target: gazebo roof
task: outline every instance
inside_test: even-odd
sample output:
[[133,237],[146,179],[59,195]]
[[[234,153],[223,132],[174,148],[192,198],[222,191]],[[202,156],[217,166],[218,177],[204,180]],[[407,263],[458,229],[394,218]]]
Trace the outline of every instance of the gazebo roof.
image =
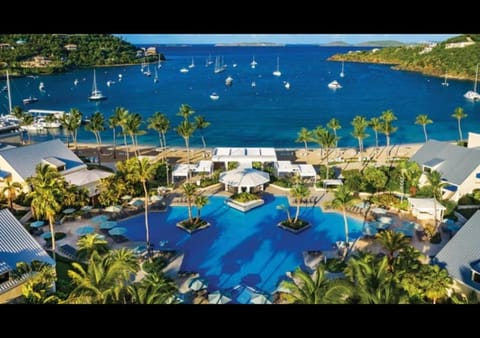
[[238,187],[255,187],[269,182],[270,178],[269,174],[265,172],[251,168],[240,168],[225,172],[220,174],[219,181],[229,186]]

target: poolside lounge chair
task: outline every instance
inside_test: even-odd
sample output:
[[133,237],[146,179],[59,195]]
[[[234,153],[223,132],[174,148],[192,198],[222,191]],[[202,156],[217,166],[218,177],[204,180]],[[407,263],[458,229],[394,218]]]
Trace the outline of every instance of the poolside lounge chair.
[[58,249],[61,254],[67,257],[72,260],[77,260],[77,251],[75,248],[68,244],[61,245]]

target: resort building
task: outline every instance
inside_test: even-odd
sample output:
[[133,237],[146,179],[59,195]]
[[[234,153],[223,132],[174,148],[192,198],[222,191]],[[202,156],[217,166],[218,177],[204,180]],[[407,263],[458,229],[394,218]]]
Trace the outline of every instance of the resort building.
[[277,158],[276,153],[274,148],[248,148],[236,147],[228,148],[224,147],[214,148],[212,155],[212,162],[222,162],[225,164],[225,168],[228,168],[228,163],[233,162],[239,163],[241,167],[252,167],[253,162],[267,163],[272,162],[272,163],[277,162]]
[[446,244],[436,256],[436,263],[445,268],[455,281],[455,285],[460,291],[469,293],[472,290],[476,292],[478,298],[480,299],[480,247],[478,244],[480,240],[480,213],[478,210],[458,231],[454,237]]
[[[410,159],[418,163],[424,173],[428,173],[434,170],[440,173],[442,180],[445,184],[442,189],[443,194],[442,198],[456,201],[464,195],[470,193],[476,188],[480,188],[480,148],[467,148],[444,142],[428,140]],[[427,176],[423,174],[420,180],[420,185],[428,184]]]
[[65,178],[69,183],[77,186],[86,188],[89,192],[91,198],[99,193],[99,188],[100,180],[114,174],[106,171],[96,169],[88,170],[87,165],[60,140],[56,139],[55,140],[19,147],[4,150],[0,152],[0,186],[2,186],[2,180],[9,180],[22,184],[26,192],[31,189],[26,182],[26,179],[34,175],[36,166],[40,163],[48,164],[56,168]]
[[408,201],[411,208],[412,215],[416,217],[419,220],[443,220],[444,213],[447,208],[441,204],[433,198],[408,198]]
[[13,215],[7,208],[0,211],[0,304],[8,302],[20,296],[22,287],[25,282],[32,275],[25,275],[15,279],[11,274],[12,270],[16,269],[16,263],[23,262],[29,264],[34,260],[43,262],[55,266],[55,262],[45,251],[40,245],[28,232],[24,227]]

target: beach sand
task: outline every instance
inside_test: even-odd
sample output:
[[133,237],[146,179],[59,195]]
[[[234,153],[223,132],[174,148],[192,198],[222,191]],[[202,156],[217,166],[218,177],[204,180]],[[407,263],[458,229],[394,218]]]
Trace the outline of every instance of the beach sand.
[[[410,158],[424,143],[393,145],[388,148],[386,146],[366,148],[364,152],[360,154],[355,148],[337,148],[329,151],[329,163],[343,169],[361,169],[367,165],[375,164],[380,165],[390,164],[391,160],[397,158]],[[326,153],[317,148],[310,149],[306,153],[304,147],[290,152],[282,152],[282,154],[287,153],[286,157],[282,155],[282,159],[286,159],[293,162],[317,165],[326,163]],[[127,159],[125,145],[117,145],[116,150],[116,158],[113,158],[113,144],[104,144],[101,148],[101,160],[102,164],[111,164]],[[187,163],[187,150],[183,147],[173,147],[167,149],[166,154],[170,164]],[[203,148],[190,148],[190,162],[195,163],[205,159],[211,159],[212,148],[207,148],[205,156]],[[96,145],[87,143],[78,143],[77,147],[79,156],[88,157],[97,157]],[[140,156],[150,156],[159,160],[163,157],[160,147],[144,146],[138,146]],[[134,146],[128,146],[130,156],[134,156],[133,154]],[[73,144],[70,144],[70,149],[74,150]]]

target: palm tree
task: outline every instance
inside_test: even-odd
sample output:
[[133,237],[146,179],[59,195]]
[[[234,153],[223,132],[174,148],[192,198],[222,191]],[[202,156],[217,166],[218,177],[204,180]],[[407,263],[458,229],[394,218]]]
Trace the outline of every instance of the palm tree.
[[135,304],[171,304],[174,298],[174,294],[176,293],[178,288],[174,282],[162,274],[154,273],[149,273],[139,282],[133,284],[128,287],[129,293],[132,297],[131,302]]
[[281,210],[285,210],[287,215],[287,219],[289,224],[292,224],[291,214],[290,213],[289,206],[283,205],[285,204],[281,204],[277,206],[276,209]]
[[195,197],[194,203],[197,208],[197,217],[195,221],[197,223],[201,222],[200,221],[200,219],[201,209],[209,203],[209,200],[207,196],[199,195]]
[[56,256],[55,252],[56,248],[55,232],[54,225],[55,216],[61,209],[63,197],[62,187],[64,187],[64,178],[59,174],[57,170],[47,164],[40,163],[36,167],[34,176],[27,178],[27,182],[34,188],[30,195],[32,199],[31,204],[33,215],[37,217],[38,220],[41,217],[48,219],[51,235],[53,259],[56,260]]
[[129,159],[129,149],[127,145],[127,125],[129,118],[130,114],[128,110],[122,107],[116,107],[114,113],[115,118],[117,123],[120,127],[121,128],[124,140],[124,144],[126,151],[127,159]]
[[113,135],[113,159],[115,159],[117,158],[116,149],[116,136],[117,134],[116,129],[119,125],[119,121],[117,118],[116,114],[112,115],[108,118],[108,127],[112,129]]
[[337,143],[339,138],[337,137],[337,133],[336,131],[341,128],[340,122],[337,119],[333,118],[327,123],[326,127],[332,129],[335,137],[335,147],[338,147],[338,145]]
[[104,131],[105,129],[105,119],[102,113],[97,111],[93,114],[89,123],[85,126],[85,130],[90,131],[94,134],[96,141],[97,147],[97,153],[99,164],[101,164],[101,160],[100,151],[102,142],[101,140],[101,136],[100,132]]
[[326,133],[326,129],[321,125],[318,125],[312,132],[312,140],[318,143],[319,144],[320,152],[320,160],[322,160],[323,154],[323,150],[321,141],[323,137],[323,134]]
[[101,255],[109,251],[108,242],[98,234],[88,234],[83,236],[77,241],[77,245],[78,249],[77,252],[77,258],[80,260],[89,260],[93,254],[95,252]]
[[343,214],[345,233],[345,241],[348,245],[349,241],[349,237],[348,222],[346,215],[346,208],[349,204],[353,198],[351,194],[351,191],[344,185],[340,185],[337,189],[334,194],[334,198],[331,203],[334,208],[341,208]]
[[19,278],[28,273],[31,277],[22,285],[22,296],[23,294],[25,304],[51,304],[58,303],[58,297],[54,294],[52,294],[52,288],[57,278],[54,267],[48,264],[35,260],[28,264],[21,262],[17,263],[16,269],[12,271],[12,276],[15,278]]
[[303,304],[323,304],[346,303],[353,294],[353,291],[350,284],[346,281],[334,280],[329,280],[325,275],[325,270],[323,265],[318,265],[312,275],[307,273],[298,267],[291,275],[291,280],[285,280],[280,283],[281,288],[286,290],[285,295],[286,300],[290,303]]
[[429,141],[428,140],[428,137],[426,127],[427,124],[431,124],[434,122],[425,114],[421,114],[416,117],[416,119],[415,124],[420,125],[422,125],[425,138],[425,142]]
[[[88,264],[85,269],[80,263],[72,262],[72,269],[68,270],[68,274],[76,288],[71,292],[66,301],[68,303],[100,304],[126,302],[127,287],[130,282],[131,276],[139,270],[138,263],[135,267],[121,259],[116,259],[110,254],[101,257],[97,252],[93,252]],[[119,250],[111,250],[112,253]]]
[[140,129],[142,122],[142,118],[140,114],[136,113],[131,113],[128,117],[126,122],[124,126],[125,128],[125,132],[126,132],[130,135],[134,148],[134,152],[137,158],[139,156],[138,149],[138,144],[137,137],[138,135],[142,135],[146,133],[144,130],[140,130]]
[[380,118],[376,117],[372,117],[369,122],[370,127],[374,130],[375,134],[375,145],[377,149],[378,147],[378,132],[382,130],[382,124]]
[[461,120],[469,116],[465,113],[463,108],[459,107],[457,107],[454,112],[451,116],[456,119],[457,119],[458,128],[460,140],[461,143],[463,143],[463,136],[461,126]]
[[359,148],[359,152],[361,153],[364,151],[363,142],[364,139],[369,136],[365,131],[367,126],[368,126],[368,122],[365,117],[357,115],[352,121],[351,124],[354,128],[352,135],[353,136],[358,140]]
[[25,113],[24,113],[23,109],[19,106],[14,106],[11,113],[16,119],[21,120],[23,119]]
[[13,202],[16,198],[17,197],[17,193],[22,191],[22,185],[18,182],[14,182],[11,180],[7,180],[4,182],[4,186],[3,186],[1,191],[3,196],[7,195],[7,199],[9,204],[9,209],[13,211]]
[[330,178],[329,177],[329,159],[330,149],[334,147],[336,144],[337,140],[336,136],[329,131],[323,128],[323,132],[317,135],[318,139],[318,142],[323,146],[321,147],[325,149],[326,155],[326,179]]
[[[191,136],[194,132],[195,130],[195,126],[187,120],[183,120],[176,129],[177,133],[184,139],[187,153],[187,165],[190,165],[190,157],[189,140]],[[190,179],[190,171],[188,171],[188,179]]]
[[394,258],[395,253],[401,251],[410,246],[410,239],[405,236],[401,233],[388,230],[381,232],[377,233],[376,238],[382,247],[387,253],[388,264],[389,266],[389,271],[393,272],[393,268]]
[[[35,121],[34,117],[30,114],[24,114],[22,119],[21,121],[21,125],[24,126],[31,126],[34,122]],[[28,143],[30,144],[31,142],[31,137],[28,129],[27,130]],[[68,140],[67,141],[68,143]]]
[[438,171],[432,170],[434,171],[432,171],[426,175],[431,187],[434,200],[434,228],[433,235],[437,234],[439,223],[437,217],[437,204],[439,199],[441,199],[442,195],[442,189],[445,184],[442,180],[441,175]]
[[189,221],[190,224],[193,223],[192,210],[192,203],[194,199],[196,192],[196,185],[195,185],[191,183],[184,183],[182,187],[184,193],[187,200],[188,213]]
[[415,196],[422,173],[421,169],[417,163],[413,161],[401,161],[397,166],[400,170],[402,175],[406,181],[407,185],[409,188],[409,193],[413,196]]
[[177,116],[180,116],[184,118],[184,120],[188,120],[189,117],[195,113],[195,112],[192,108],[192,107],[187,104],[181,104],[181,105],[178,112],[177,111]]
[[360,303],[371,304],[397,304],[405,301],[405,292],[395,282],[393,276],[389,270],[387,257],[377,258],[370,253],[366,253],[352,258],[348,261],[347,266],[344,271],[345,275],[354,285],[355,290],[360,299]]
[[398,128],[392,126],[392,122],[397,119],[392,110],[387,110],[382,113],[382,114],[380,118],[382,121],[381,131],[385,134],[386,138],[386,142],[387,150],[390,146],[390,135],[395,132]]
[[141,159],[136,158],[132,158],[127,165],[132,167],[133,170],[127,175],[128,179],[134,182],[141,182],[144,192],[144,212],[145,220],[146,238],[147,252],[149,257],[150,255],[151,246],[150,239],[150,231],[148,219],[148,211],[149,199],[147,182],[151,181],[155,177],[156,171],[158,167],[158,163],[152,163],[146,158]]
[[307,198],[310,194],[310,190],[302,183],[294,185],[290,190],[290,195],[294,198],[296,205],[296,210],[295,217],[292,224],[296,224],[298,220],[300,208],[300,203],[303,198]]
[[153,116],[148,119],[148,124],[147,128],[157,131],[159,139],[159,143],[163,153],[164,146],[165,147],[166,147],[165,140],[165,133],[168,131],[169,127],[169,121],[165,114],[160,112],[155,112]]
[[310,141],[312,141],[312,131],[311,131],[306,128],[302,128],[297,134],[298,136],[295,142],[303,142],[305,147],[305,154],[308,154],[308,147],[307,143]]
[[81,125],[82,117],[82,113],[76,108],[72,108],[68,114],[63,114],[62,119],[61,117],[61,122],[64,128],[66,128],[68,132],[72,133],[72,136],[75,150],[77,150],[78,149],[77,144],[77,139],[78,129]]
[[204,117],[200,115],[196,116],[195,117],[195,125],[194,123],[195,129],[199,130],[203,145],[204,151],[204,158],[206,155],[206,144],[204,136],[202,130],[210,126],[210,122],[206,121]]

